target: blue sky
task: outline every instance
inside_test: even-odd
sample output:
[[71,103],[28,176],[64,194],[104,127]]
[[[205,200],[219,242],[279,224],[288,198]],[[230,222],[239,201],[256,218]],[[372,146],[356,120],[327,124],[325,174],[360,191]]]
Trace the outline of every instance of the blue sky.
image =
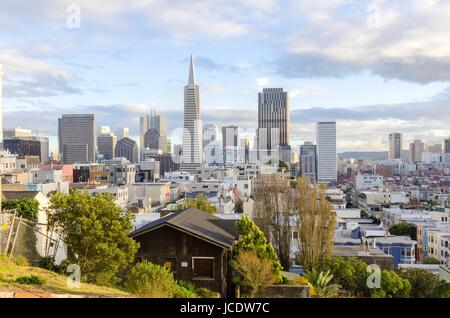
[[[138,117],[153,107],[168,116],[170,129],[175,140],[182,125],[183,87],[187,80],[189,55],[193,54],[196,61],[196,77],[201,90],[202,119],[204,123],[238,124],[244,133],[256,128],[257,112],[257,92],[264,87],[282,87],[290,92],[292,112],[292,143],[296,145],[306,140],[314,140],[314,122],[321,120],[338,120],[338,150],[387,150],[387,133],[394,131],[404,131],[405,144],[415,137],[431,143],[439,142],[450,134],[450,2],[443,0],[319,0],[315,1],[229,0],[197,1],[163,0],[79,0],[72,1],[50,0],[3,0],[0,6],[0,64],[4,64],[4,127],[21,126],[51,137],[52,151],[56,146],[57,118],[64,113],[97,113],[97,125],[109,125],[114,130],[121,126],[129,127],[133,136],[138,136]],[[80,28],[69,28],[66,21],[74,15],[71,5],[80,10]]]

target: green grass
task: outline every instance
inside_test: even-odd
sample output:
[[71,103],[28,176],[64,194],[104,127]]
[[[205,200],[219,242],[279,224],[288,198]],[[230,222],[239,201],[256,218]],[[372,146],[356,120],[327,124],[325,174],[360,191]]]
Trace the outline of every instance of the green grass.
[[[133,297],[133,295],[121,290],[109,287],[99,286],[91,284],[81,283],[80,288],[71,288],[67,286],[67,277],[41,268],[26,266],[20,266],[12,262],[9,262],[5,256],[0,255],[0,291],[6,291],[15,287],[24,287],[28,289],[31,289],[36,292],[80,294],[91,296],[116,297]],[[17,283],[16,279],[25,276],[37,276],[43,284],[37,286],[33,285],[34,286],[19,284]]]

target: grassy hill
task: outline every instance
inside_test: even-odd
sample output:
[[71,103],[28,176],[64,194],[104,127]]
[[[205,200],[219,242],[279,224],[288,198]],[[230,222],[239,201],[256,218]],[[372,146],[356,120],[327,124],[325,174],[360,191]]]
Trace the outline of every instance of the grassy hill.
[[[6,257],[0,255],[0,292],[16,292],[16,297],[21,297],[22,294],[25,297],[51,297],[55,294],[66,295],[68,294],[75,297],[79,296],[92,297],[132,297],[132,295],[126,292],[117,289],[89,284],[82,283],[80,288],[69,288],[67,285],[67,277],[50,271],[39,268],[26,266],[21,266],[8,261]],[[42,281],[42,285],[32,285],[20,284],[16,282],[16,278],[31,275],[39,277]]]

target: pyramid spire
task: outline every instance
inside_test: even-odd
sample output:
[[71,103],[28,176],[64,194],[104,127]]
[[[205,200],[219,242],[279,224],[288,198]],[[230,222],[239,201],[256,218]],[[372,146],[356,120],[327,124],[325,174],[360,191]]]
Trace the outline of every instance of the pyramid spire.
[[189,74],[188,85],[195,85],[195,79],[194,66],[194,62],[192,54],[190,56],[190,65]]

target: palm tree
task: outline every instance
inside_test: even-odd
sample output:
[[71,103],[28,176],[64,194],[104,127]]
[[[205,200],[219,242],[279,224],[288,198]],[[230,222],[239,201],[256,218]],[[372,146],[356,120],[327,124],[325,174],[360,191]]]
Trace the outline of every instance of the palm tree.
[[314,267],[311,271],[307,271],[304,276],[305,276],[313,287],[316,293],[316,296],[320,298],[323,297],[332,297],[336,295],[337,291],[341,286],[337,284],[329,284],[334,276],[330,272],[330,270],[323,272],[324,271],[318,272]]

